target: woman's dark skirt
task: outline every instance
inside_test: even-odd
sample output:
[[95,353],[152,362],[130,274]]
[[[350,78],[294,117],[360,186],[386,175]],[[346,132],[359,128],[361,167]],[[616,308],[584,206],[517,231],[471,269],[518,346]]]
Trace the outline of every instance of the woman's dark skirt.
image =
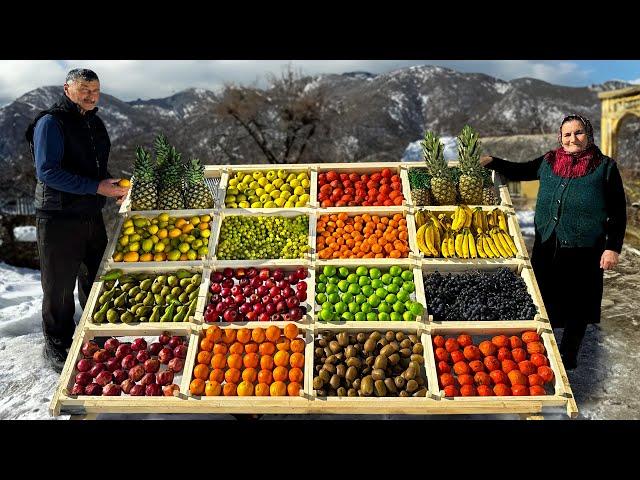
[[601,304],[603,292],[603,271],[600,267],[600,260],[603,248],[560,248],[555,232],[546,242],[542,243],[537,230],[532,253],[531,262],[551,324],[553,328],[563,328],[569,323],[583,323],[588,324],[600,322]]

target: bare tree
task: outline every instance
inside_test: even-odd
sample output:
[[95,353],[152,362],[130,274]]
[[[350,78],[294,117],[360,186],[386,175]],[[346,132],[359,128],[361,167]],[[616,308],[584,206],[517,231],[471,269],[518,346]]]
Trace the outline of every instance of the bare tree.
[[232,85],[226,86],[216,110],[222,116],[231,120],[246,133],[264,155],[270,164],[299,163],[305,157],[315,136],[326,128],[325,119],[329,109],[326,95],[323,88],[307,83],[300,72],[295,72],[290,63],[280,76],[268,75],[269,87],[263,91],[256,88],[248,88]]

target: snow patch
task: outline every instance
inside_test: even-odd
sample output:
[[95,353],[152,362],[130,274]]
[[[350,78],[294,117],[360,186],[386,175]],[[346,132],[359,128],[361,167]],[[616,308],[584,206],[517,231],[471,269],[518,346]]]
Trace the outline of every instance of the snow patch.
[[16,241],[29,242],[36,242],[36,226],[20,226],[18,227],[14,227],[13,232],[14,238]]
[[516,212],[517,219],[521,229],[523,235],[528,236],[535,236],[535,228],[534,221],[535,211],[531,210],[521,210]]
[[497,83],[493,83],[493,86],[496,91],[500,94],[504,94],[511,89],[511,85],[509,83],[503,82],[495,82]]
[[[403,154],[402,161],[424,161],[423,151],[421,144],[422,140],[418,140],[408,145]],[[444,159],[448,161],[451,160],[456,161],[458,160],[457,147],[457,142],[456,137],[450,136],[439,137],[444,145]]]

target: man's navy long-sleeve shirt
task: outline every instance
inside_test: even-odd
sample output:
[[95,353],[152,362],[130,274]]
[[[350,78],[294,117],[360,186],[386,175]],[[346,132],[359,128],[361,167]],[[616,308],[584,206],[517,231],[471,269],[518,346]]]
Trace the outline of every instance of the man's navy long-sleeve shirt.
[[61,166],[61,162],[64,151],[64,141],[62,129],[54,117],[49,114],[42,117],[35,126],[33,139],[37,178],[48,186],[61,191],[76,194],[97,194],[99,181],[65,171]]

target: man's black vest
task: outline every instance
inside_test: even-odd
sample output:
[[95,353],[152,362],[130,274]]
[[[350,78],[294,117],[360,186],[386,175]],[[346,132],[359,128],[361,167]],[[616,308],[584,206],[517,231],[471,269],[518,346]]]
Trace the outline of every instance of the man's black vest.
[[[82,115],[76,104],[63,94],[59,102],[50,109],[40,112],[27,129],[26,136],[35,163],[33,139],[35,125],[44,115],[52,114],[62,129],[64,140],[64,150],[61,162],[61,168],[67,172],[99,181],[109,177],[107,170],[107,163],[111,145],[107,131],[102,121],[96,114],[97,108]],[[106,199],[103,195],[77,194],[60,191],[44,183],[37,179],[35,194],[35,206],[37,210],[49,213],[79,214],[88,215],[99,213],[105,204]]]

